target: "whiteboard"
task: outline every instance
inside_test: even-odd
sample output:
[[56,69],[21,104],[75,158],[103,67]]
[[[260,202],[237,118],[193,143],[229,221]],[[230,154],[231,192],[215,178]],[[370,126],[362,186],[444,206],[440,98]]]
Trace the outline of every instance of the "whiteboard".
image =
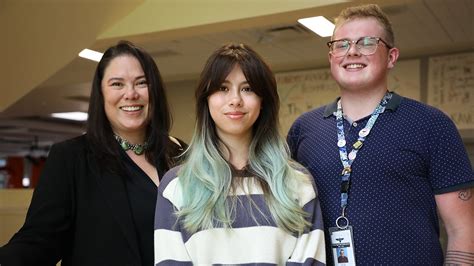
[[[280,115],[280,121],[283,135],[287,133],[295,119],[303,113],[313,109],[327,104],[335,100],[339,95],[339,88],[335,81],[331,78],[330,68],[320,69],[280,73],[276,74],[276,78],[281,102]],[[418,100],[420,99],[420,60],[408,60],[398,62],[395,67],[390,71],[388,79],[389,89],[395,91],[400,95]]]
[[428,104],[437,107],[449,115],[459,129],[474,129],[474,123],[474,53],[463,53],[453,55],[433,57],[429,58],[428,87],[427,91],[428,97]]

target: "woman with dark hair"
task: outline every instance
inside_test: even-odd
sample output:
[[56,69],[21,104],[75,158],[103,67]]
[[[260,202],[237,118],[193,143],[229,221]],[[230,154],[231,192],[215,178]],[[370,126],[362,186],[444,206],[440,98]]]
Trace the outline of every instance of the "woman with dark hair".
[[176,163],[176,158],[183,150],[183,144],[168,135],[171,119],[164,89],[158,68],[149,54],[129,42],[122,41],[107,50],[97,66],[92,86],[88,116],[87,134],[53,145],[33,196],[24,225],[0,251],[0,265],[55,265],[60,259],[64,265],[153,265],[153,222],[158,183],[164,173]]
[[324,234],[320,207],[312,177],[303,167],[290,159],[285,140],[279,134],[278,125],[279,99],[274,75],[258,54],[246,45],[228,44],[213,53],[204,67],[195,93],[197,118],[195,131],[183,165],[175,168],[166,173],[159,188],[155,216],[155,265],[280,265],[284,264],[299,265],[323,265],[325,261]]

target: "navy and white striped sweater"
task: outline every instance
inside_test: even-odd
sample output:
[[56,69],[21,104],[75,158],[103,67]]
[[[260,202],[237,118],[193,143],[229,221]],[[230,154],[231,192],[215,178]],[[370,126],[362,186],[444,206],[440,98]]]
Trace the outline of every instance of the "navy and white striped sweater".
[[[159,187],[155,216],[154,242],[155,246],[155,265],[286,265],[325,265],[325,248],[323,226],[320,206],[313,183],[301,184],[296,188],[299,193],[298,201],[305,211],[310,214],[307,219],[311,224],[311,228],[298,237],[277,227],[264,200],[262,189],[252,176],[240,173],[243,183],[243,187],[247,187],[246,191],[238,189],[234,192],[238,198],[232,228],[216,228],[204,230],[191,234],[181,227],[174,212],[182,206],[181,189],[177,174],[179,166],[170,170],[163,178]],[[258,206],[258,210],[253,207],[248,196]]]

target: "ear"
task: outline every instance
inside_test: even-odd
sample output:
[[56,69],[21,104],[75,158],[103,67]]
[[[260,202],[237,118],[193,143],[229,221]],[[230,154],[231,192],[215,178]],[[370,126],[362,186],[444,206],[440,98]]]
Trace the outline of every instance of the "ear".
[[397,61],[399,56],[399,49],[395,47],[389,50],[387,66],[388,69],[392,69]]

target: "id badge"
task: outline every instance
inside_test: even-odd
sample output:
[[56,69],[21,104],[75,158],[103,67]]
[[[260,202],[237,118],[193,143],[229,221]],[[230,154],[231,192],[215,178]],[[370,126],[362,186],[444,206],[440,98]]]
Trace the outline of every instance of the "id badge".
[[339,266],[356,266],[355,258],[353,237],[352,230],[352,226],[348,226],[343,229],[336,227],[330,227],[329,231],[331,243],[331,247],[333,256],[334,265]]

